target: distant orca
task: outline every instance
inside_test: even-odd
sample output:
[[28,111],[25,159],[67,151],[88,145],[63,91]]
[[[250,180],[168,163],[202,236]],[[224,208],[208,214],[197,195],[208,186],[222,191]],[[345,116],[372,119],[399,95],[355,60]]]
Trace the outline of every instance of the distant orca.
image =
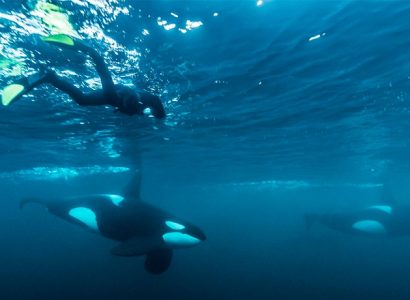
[[390,236],[406,236],[410,235],[410,206],[396,206],[383,204],[381,205],[374,205],[358,211],[348,214],[306,214],[305,217],[306,226],[309,228],[316,222],[321,224],[331,229],[350,234],[373,236],[377,237]]
[[110,251],[114,255],[127,257],[145,255],[145,268],[149,273],[159,274],[167,270],[172,260],[172,249],[192,247],[206,240],[206,236],[199,228],[144,202],[140,198],[140,175],[137,171],[122,195],[115,195],[107,194],[84,196],[66,199],[62,201],[45,201],[37,199],[23,199],[20,204],[21,209],[28,203],[39,203],[45,206],[49,212],[71,223],[79,225],[85,228],[98,233],[107,238],[122,242]]

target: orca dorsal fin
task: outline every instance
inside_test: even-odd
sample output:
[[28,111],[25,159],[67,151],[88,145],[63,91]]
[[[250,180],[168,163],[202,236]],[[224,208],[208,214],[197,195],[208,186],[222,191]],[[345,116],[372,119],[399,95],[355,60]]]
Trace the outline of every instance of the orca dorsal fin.
[[391,186],[388,184],[384,184],[382,188],[381,197],[380,202],[386,205],[392,205],[396,204],[396,200],[392,192]]
[[125,187],[122,195],[124,196],[125,200],[126,203],[131,204],[139,202],[141,200],[140,196],[141,182],[141,174],[140,170],[135,170],[133,174],[131,179]]

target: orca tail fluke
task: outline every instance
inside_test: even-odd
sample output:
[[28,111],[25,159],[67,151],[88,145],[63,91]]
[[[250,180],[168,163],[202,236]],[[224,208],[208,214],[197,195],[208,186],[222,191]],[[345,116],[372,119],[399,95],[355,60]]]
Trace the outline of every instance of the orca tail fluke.
[[20,201],[19,208],[22,209],[28,204],[34,203],[42,205],[46,205],[45,204],[42,200],[35,198],[25,198]]
[[305,216],[305,224],[307,229],[310,229],[314,224],[315,223],[316,223],[318,219],[318,215],[309,213],[306,213]]

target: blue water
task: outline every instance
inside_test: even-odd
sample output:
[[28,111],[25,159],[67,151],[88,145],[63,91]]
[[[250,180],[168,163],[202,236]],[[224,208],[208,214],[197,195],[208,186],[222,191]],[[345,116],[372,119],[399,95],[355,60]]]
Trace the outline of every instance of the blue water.
[[[0,209],[0,280],[4,299],[369,299],[407,299],[410,295],[410,239],[362,239],[325,231],[305,232],[303,214],[308,211],[344,211],[379,201],[382,185],[388,183],[399,202],[409,201],[408,179],[410,174],[410,95],[410,1],[221,1],[169,1],[77,0],[52,2],[65,10],[78,35],[103,54],[117,83],[132,84],[160,95],[168,113],[165,121],[119,114],[109,107],[81,107],[50,86],[42,86],[9,107],[0,107],[0,186],[2,193]],[[109,255],[113,243],[56,219],[35,206],[21,212],[17,205],[21,197],[44,194],[48,197],[100,192],[119,192],[129,176],[128,167],[137,158],[143,163],[143,199],[195,222],[207,233],[207,242],[195,248],[176,252],[170,271],[158,277],[145,273],[142,259],[120,259]],[[98,86],[98,78],[90,62],[84,55],[56,49],[40,41],[39,36],[51,33],[40,16],[32,11],[35,1],[0,1],[0,57],[19,61],[20,74],[12,74],[11,67],[0,67],[0,86],[48,65],[86,90]]]

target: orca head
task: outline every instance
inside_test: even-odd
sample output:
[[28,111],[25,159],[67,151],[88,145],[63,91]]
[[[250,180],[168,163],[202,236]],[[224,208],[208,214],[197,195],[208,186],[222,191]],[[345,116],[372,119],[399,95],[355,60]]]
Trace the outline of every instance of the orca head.
[[206,236],[202,230],[198,227],[192,224],[187,223],[174,220],[171,218],[164,221],[165,223],[165,230],[162,236],[162,238],[167,246],[171,248],[186,248],[195,246],[206,240]]

